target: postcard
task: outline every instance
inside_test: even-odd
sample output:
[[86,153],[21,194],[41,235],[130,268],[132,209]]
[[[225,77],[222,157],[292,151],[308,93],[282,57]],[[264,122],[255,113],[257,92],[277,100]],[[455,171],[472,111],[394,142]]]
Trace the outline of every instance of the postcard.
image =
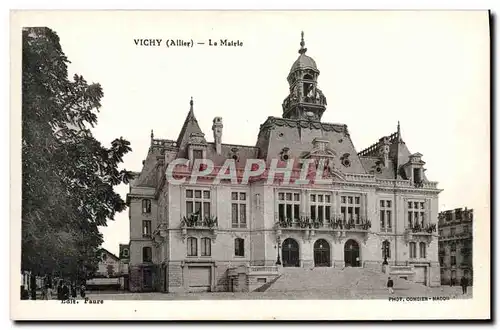
[[116,11],[21,11],[11,11],[11,293],[11,318],[17,320],[411,320],[490,319],[490,13],[486,11]]

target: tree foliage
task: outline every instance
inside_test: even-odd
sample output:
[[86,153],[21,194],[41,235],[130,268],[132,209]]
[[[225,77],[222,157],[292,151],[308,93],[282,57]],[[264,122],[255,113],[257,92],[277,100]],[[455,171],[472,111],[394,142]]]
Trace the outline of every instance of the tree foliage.
[[123,211],[127,205],[114,190],[114,186],[128,182],[131,173],[119,168],[125,154],[131,150],[129,142],[120,137],[106,147],[93,137],[90,129],[97,124],[97,117],[103,92],[99,84],[90,84],[81,76],[75,75],[71,81],[68,77],[68,60],[62,50],[57,33],[47,28],[24,28],[23,32],[22,69],[22,268],[38,274],[56,273],[65,276],[81,276],[96,269],[99,256],[95,253],[103,241],[98,226],[106,226],[107,220],[113,220],[115,213]]

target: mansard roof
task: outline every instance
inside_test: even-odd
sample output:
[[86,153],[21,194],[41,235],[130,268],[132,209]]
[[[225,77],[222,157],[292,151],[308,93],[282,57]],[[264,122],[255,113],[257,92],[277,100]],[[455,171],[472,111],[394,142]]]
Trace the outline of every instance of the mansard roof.
[[367,174],[358,156],[351,139],[346,125],[320,122],[303,119],[295,119],[272,117],[268,117],[265,123],[261,125],[257,145],[260,149],[259,156],[269,162],[271,159],[279,157],[280,153],[284,148],[288,148],[290,156],[297,159],[302,158],[312,151],[314,147],[313,143],[315,139],[323,140],[328,142],[328,148],[335,152],[337,161],[346,157],[349,161],[347,166],[336,164],[343,173],[350,173]]

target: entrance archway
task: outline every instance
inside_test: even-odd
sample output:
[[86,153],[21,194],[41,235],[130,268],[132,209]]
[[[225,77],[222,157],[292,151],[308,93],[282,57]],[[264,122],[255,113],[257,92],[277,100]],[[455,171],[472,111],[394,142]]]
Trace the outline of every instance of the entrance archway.
[[314,244],[314,266],[317,267],[330,267],[330,246],[329,244],[326,240],[322,239],[318,239]]
[[359,246],[357,242],[354,240],[350,239],[345,243],[344,250],[344,258],[345,266],[348,267],[359,267],[361,263],[359,251]]
[[300,267],[299,252],[299,244],[294,239],[290,238],[288,238],[283,242],[282,247],[282,253],[283,267]]

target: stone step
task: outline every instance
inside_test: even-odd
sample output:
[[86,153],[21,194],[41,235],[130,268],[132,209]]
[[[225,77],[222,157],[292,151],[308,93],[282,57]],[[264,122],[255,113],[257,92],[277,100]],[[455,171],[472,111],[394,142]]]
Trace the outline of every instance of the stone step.
[[[301,292],[305,291],[318,292],[328,290],[341,293],[347,296],[351,296],[357,292],[365,292],[370,296],[370,292],[376,295],[387,289],[388,275],[378,271],[370,269],[353,267],[339,268],[317,267],[319,268],[282,268],[280,278],[265,291],[270,292]],[[394,289],[401,292],[409,290],[423,293],[430,292],[428,287],[399,278],[393,277],[394,285]]]

